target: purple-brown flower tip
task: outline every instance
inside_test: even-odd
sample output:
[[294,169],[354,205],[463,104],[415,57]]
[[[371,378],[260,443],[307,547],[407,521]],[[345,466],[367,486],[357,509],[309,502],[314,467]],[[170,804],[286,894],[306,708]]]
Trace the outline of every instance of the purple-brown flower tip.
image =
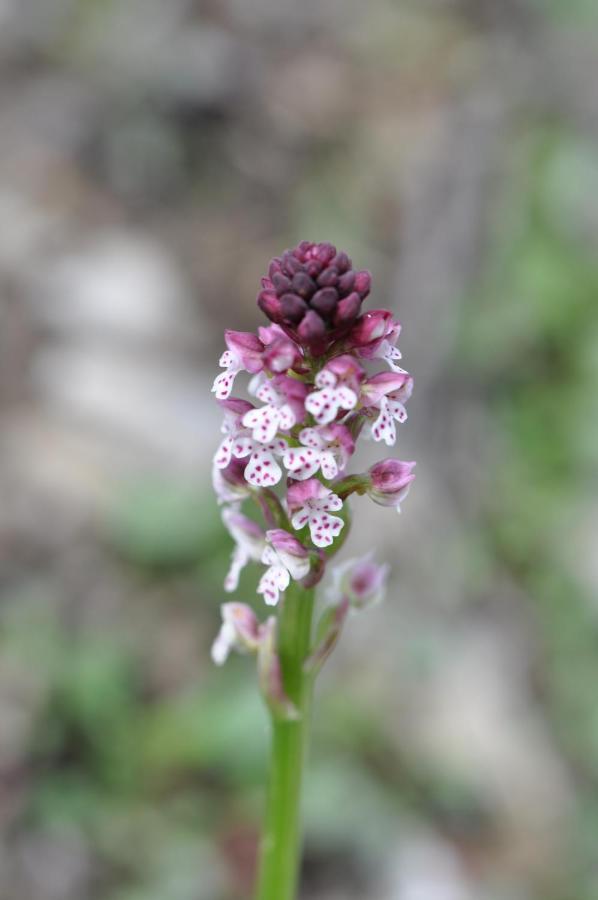
[[294,248],[273,259],[269,267],[268,276],[262,279],[262,289],[258,295],[258,305],[270,320],[282,326],[289,335],[315,353],[323,352],[332,342],[347,331],[359,315],[361,304],[370,291],[371,277],[368,271],[354,271],[351,260],[345,252],[338,252],[332,244],[303,241]]
[[411,483],[416,477],[412,470],[416,464],[413,460],[409,462],[391,458],[388,458],[377,463],[370,468],[368,472],[369,482],[366,490],[369,496],[379,505],[395,507],[399,511],[402,500],[406,497]]

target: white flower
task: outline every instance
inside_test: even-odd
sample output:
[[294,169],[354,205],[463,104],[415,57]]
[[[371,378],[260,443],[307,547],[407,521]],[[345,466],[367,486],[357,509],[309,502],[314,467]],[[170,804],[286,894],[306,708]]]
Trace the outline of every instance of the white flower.
[[246,427],[253,429],[253,436],[254,440],[267,444],[271,442],[279,430],[289,430],[296,422],[296,417],[292,406],[288,403],[285,395],[277,390],[270,382],[265,382],[256,390],[256,396],[266,404],[258,409],[252,409],[245,414],[242,421]]
[[395,422],[402,423],[407,419],[407,412],[403,403],[395,395],[391,394],[381,398],[378,407],[380,411],[379,415],[370,427],[370,435],[376,441],[383,441],[389,446],[394,446],[397,436]]
[[286,440],[277,438],[267,443],[263,443],[248,436],[237,436],[232,447],[232,453],[234,457],[239,458],[250,457],[244,473],[245,478],[248,483],[256,487],[269,487],[278,483],[282,476],[282,470],[278,464],[276,457],[282,456],[288,447]]
[[322,369],[315,378],[315,384],[320,390],[314,391],[307,396],[305,403],[306,410],[311,413],[318,424],[323,425],[331,423],[337,416],[339,409],[350,410],[356,406],[358,399],[357,393],[353,389],[342,383],[335,373],[327,369]]
[[334,539],[340,532],[344,525],[343,519],[328,513],[342,509],[343,504],[341,499],[317,479],[312,479],[296,483],[288,489],[288,499],[289,509],[292,513],[291,522],[295,529],[299,530],[309,524],[311,538],[315,546],[322,548],[332,545]]
[[405,373],[405,370],[398,365],[398,360],[401,360],[402,354],[395,345],[401,331],[401,326],[399,322],[394,322],[389,332],[381,342],[375,353],[373,354],[372,358],[377,358],[384,359],[393,371],[399,373]]
[[293,536],[282,530],[276,529],[266,533],[266,537],[269,542],[263,551],[261,559],[269,567],[263,575],[258,585],[257,592],[263,594],[266,604],[274,605],[278,604],[280,592],[284,592],[287,588],[291,579],[300,580],[308,574],[310,567],[309,554]]
[[238,587],[240,572],[251,560],[260,562],[265,545],[265,534],[257,524],[247,517],[234,509],[225,509],[222,514],[224,524],[235,542],[235,546],[231,559],[231,564],[224,582],[224,589],[228,592],[234,591]]
[[240,359],[231,350],[226,350],[221,356],[219,360],[219,365],[227,370],[220,374],[215,378],[212,389],[218,400],[226,399],[230,395],[236,375],[244,368]]
[[306,480],[320,470],[326,479],[331,479],[336,477],[340,471],[344,469],[350,455],[354,449],[354,443],[350,433],[343,425],[339,424],[317,428],[304,428],[299,435],[302,447],[288,449],[283,458],[283,464],[296,480]]

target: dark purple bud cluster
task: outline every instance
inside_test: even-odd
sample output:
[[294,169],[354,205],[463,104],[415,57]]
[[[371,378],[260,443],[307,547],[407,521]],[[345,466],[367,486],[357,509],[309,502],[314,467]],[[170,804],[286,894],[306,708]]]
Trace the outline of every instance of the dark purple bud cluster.
[[355,271],[347,254],[336,250],[332,244],[302,241],[298,246],[273,259],[269,266],[268,275],[262,279],[262,289],[258,296],[258,305],[269,319],[282,327],[293,340],[305,346],[314,354],[322,353],[334,342],[345,334],[358,317],[362,302],[370,292],[371,276],[367,270]]

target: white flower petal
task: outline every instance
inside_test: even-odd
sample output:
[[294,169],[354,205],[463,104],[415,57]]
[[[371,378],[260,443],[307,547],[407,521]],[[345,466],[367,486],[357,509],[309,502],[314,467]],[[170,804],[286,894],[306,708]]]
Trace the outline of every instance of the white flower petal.
[[305,526],[309,522],[310,516],[310,511],[305,507],[303,507],[293,515],[291,519],[291,524],[295,530],[299,530]]
[[217,399],[221,400],[228,398],[232,390],[235,378],[238,373],[239,369],[235,368],[231,368],[228,370],[218,375],[215,379],[211,390],[215,393]]
[[220,469],[226,468],[230,462],[232,456],[233,438],[228,435],[221,443],[215,455],[214,460],[215,465]]
[[246,481],[256,487],[269,487],[278,483],[282,476],[282,471],[270,449],[258,445],[254,445],[255,448],[251,454],[250,458],[244,473]]
[[322,473],[326,479],[330,479],[335,478],[338,473],[338,464],[332,451],[323,451],[320,455],[320,465]]
[[286,590],[290,582],[290,576],[287,570],[281,564],[274,564],[269,567],[260,580],[258,585],[257,592],[263,594],[265,603],[273,606],[278,603],[280,592]]
[[283,458],[283,464],[292,474],[297,480],[305,480],[318,471],[319,465],[319,455],[317,451],[308,447],[288,449]]
[[338,517],[329,515],[326,511],[322,511],[313,514],[310,519],[310,533],[314,545],[321,548],[329,546],[333,543],[334,538],[339,534],[344,525],[343,520]]

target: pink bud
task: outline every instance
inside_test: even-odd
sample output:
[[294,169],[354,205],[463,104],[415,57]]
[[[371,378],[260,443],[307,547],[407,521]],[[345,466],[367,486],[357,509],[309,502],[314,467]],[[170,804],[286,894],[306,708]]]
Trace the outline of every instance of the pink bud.
[[349,337],[350,343],[355,347],[363,347],[375,341],[377,342],[384,338],[387,334],[392,320],[392,312],[383,309],[369,311],[360,316],[351,330]]
[[396,399],[407,400],[412,393],[413,385],[413,378],[407,373],[382,372],[376,375],[366,381],[362,388],[362,392],[364,404],[375,404],[379,402],[382,397],[391,394],[402,393]]
[[251,333],[226,330],[224,335],[226,344],[229,350],[239,359],[246,370],[252,374],[260,372],[263,367],[261,356],[264,350],[264,346],[257,336]]
[[267,291],[261,291],[258,295],[257,301],[260,308],[271,321],[278,323],[282,321],[282,310],[280,300],[275,292]]
[[337,327],[345,325],[347,326],[358,316],[363,298],[356,292],[352,292],[338,303],[334,320],[334,323]]
[[326,327],[322,318],[314,310],[309,310],[305,315],[298,328],[298,335],[305,344],[310,345],[323,338],[326,331]]
[[380,461],[368,470],[369,483],[365,490],[371,498],[380,505],[395,507],[400,510],[400,504],[407,494],[411,483],[416,478],[412,471],[416,463],[391,458]]
[[369,294],[371,286],[371,273],[367,270],[363,270],[356,273],[354,287],[363,299]]

